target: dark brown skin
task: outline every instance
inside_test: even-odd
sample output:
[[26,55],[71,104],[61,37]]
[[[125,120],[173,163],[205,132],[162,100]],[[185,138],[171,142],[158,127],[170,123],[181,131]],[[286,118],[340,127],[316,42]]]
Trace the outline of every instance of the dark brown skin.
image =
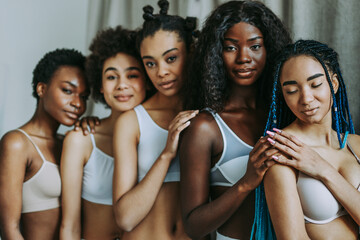
[[[38,172],[42,165],[43,161],[31,142],[21,133],[17,131],[12,131],[5,134],[0,143],[0,187],[1,191],[0,198],[0,226],[1,236],[3,240],[10,239],[44,240],[53,239],[58,239],[61,214],[60,208],[51,209],[42,211],[26,213],[21,214],[22,202],[22,186],[24,182],[30,179]],[[40,83],[37,86],[37,92],[40,99],[36,110],[32,118],[20,128],[29,134],[32,139],[39,148],[47,161],[57,164],[59,164],[62,145],[62,137],[59,137],[56,133],[60,124],[69,125],[74,124],[77,119],[85,110],[85,97],[88,93],[86,88],[84,76],[82,71],[75,67],[63,66],[58,69],[51,80],[48,84]]]
[[265,125],[266,114],[263,108],[256,100],[257,85],[256,81],[261,74],[265,64],[266,53],[261,32],[254,26],[241,22],[229,29],[225,35],[223,57],[230,80],[228,84],[230,93],[224,108],[219,115],[236,135],[246,143],[254,147],[250,154],[246,173],[233,187],[211,187],[209,182],[210,170],[219,160],[223,151],[223,139],[219,128],[211,113],[203,112],[193,119],[189,127],[183,132],[180,148],[181,174],[181,196],[182,212],[185,229],[191,238],[196,239],[216,230],[226,236],[238,239],[250,239],[251,229],[254,217],[254,205],[255,195],[253,190],[260,184],[267,169],[275,163],[269,158],[270,154],[276,152],[266,140],[266,137],[260,138]]

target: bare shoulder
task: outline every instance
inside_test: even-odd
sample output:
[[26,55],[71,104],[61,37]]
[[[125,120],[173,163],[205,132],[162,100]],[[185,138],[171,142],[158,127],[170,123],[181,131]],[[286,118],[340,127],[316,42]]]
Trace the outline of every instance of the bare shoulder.
[[64,139],[64,146],[67,145],[71,145],[75,147],[85,147],[89,145],[90,144],[91,146],[91,139],[90,134],[85,136],[82,131],[76,131],[72,130],[67,133]]
[[190,125],[186,131],[194,133],[200,133],[198,134],[205,133],[208,135],[215,134],[216,131],[218,131],[217,123],[212,114],[206,111],[202,111],[204,112],[200,112],[197,116],[190,120]]
[[31,143],[24,134],[18,131],[14,130],[7,132],[2,138],[0,142],[0,161],[4,161],[11,160],[11,161],[16,160],[16,162],[22,161],[26,161],[27,160],[26,153],[28,150]]
[[126,134],[127,136],[131,135],[135,135],[134,136],[139,134],[139,127],[137,115],[135,111],[134,110],[130,110],[121,114],[116,121],[114,127],[114,137],[116,138],[123,134]]
[[296,178],[297,172],[294,168],[281,164],[278,163],[269,168],[266,173],[264,177],[264,181],[284,181]]
[[347,140],[350,145],[356,154],[356,155],[360,156],[360,135],[354,134],[349,134],[348,136],[348,140]]

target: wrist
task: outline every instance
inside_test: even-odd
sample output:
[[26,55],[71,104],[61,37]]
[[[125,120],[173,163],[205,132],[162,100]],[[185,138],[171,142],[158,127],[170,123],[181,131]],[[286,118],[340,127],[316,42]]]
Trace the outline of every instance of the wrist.
[[170,161],[174,158],[175,158],[176,155],[170,152],[164,150],[161,154],[160,153],[159,159],[165,161]]
[[245,181],[246,180],[241,179],[237,184],[237,189],[239,194],[249,194],[253,189],[254,191],[254,187],[251,187],[253,186]]

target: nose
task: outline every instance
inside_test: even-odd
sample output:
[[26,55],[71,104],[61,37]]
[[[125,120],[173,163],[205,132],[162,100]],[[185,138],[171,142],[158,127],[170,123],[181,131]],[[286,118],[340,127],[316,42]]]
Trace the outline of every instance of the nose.
[[251,62],[251,57],[250,57],[248,49],[244,48],[240,48],[237,52],[236,61],[236,63],[240,64],[244,63],[248,63]]
[[158,76],[161,78],[163,78],[169,74],[168,68],[166,63],[159,63],[158,68]]
[[126,89],[127,87],[126,76],[120,76],[117,81],[116,88],[118,90]]
[[83,102],[82,104],[82,100],[80,96],[79,95],[75,95],[77,96],[74,96],[70,104],[74,109],[75,112],[79,112],[80,108],[81,109]]
[[307,105],[313,101],[314,99],[314,97],[311,90],[306,88],[301,90],[300,100],[303,105]]

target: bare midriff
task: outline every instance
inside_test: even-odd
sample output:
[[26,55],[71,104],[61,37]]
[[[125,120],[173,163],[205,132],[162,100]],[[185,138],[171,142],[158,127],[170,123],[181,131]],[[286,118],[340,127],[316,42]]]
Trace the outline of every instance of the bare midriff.
[[122,239],[126,240],[133,239],[139,239],[156,240],[160,239],[165,240],[175,240],[190,239],[185,233],[183,224],[181,218],[180,205],[179,186],[178,182],[163,183],[152,209],[142,222],[135,228],[130,232],[125,232]]
[[121,238],[122,234],[121,229],[117,227],[114,216],[113,209],[113,205],[106,205],[93,203],[82,199],[82,238],[87,240],[96,239],[111,240]]
[[61,213],[61,208],[51,209],[42,211],[26,213],[23,213],[21,217],[21,229],[24,239],[29,240],[42,240],[55,239],[53,240],[59,239],[59,232]]

